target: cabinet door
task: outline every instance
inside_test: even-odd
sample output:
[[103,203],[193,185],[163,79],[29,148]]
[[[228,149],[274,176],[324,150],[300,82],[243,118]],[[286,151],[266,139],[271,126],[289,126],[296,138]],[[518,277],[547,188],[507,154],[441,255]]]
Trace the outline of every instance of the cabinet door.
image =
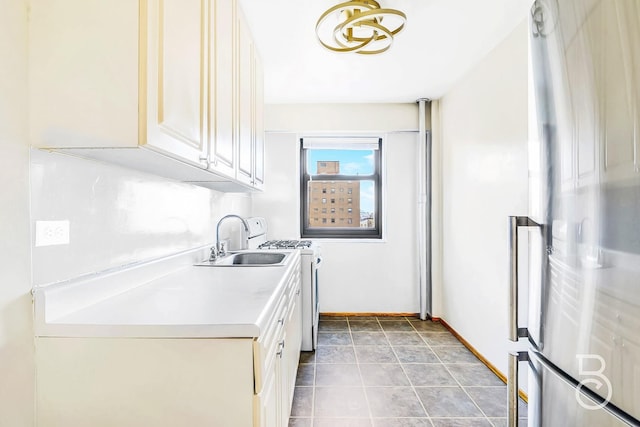
[[277,401],[278,411],[278,426],[284,427],[288,425],[291,408],[290,403],[288,398],[289,394],[288,386],[290,376],[287,359],[287,348],[288,342],[287,329],[284,329],[279,346],[279,355],[276,359],[276,366],[278,382],[278,397]]
[[254,111],[254,163],[255,167],[254,174],[254,188],[262,189],[265,178],[264,158],[265,154],[264,135],[264,78],[262,64],[261,60],[257,52],[254,52],[254,82],[255,88]]
[[286,338],[286,344],[283,350],[282,364],[282,368],[285,372],[283,376],[282,399],[283,425],[287,425],[291,410],[300,355],[302,335],[301,288],[299,282],[290,307],[286,324],[285,334]]
[[[29,128],[31,145],[42,147],[138,147],[138,104],[138,49],[139,17],[138,2],[129,1],[77,0],[43,0],[29,2]],[[10,67],[11,59],[6,57],[2,67]]]
[[235,177],[236,157],[234,127],[235,123],[234,106],[235,101],[234,92],[236,83],[234,76],[236,69],[234,61],[234,53],[236,41],[236,0],[216,0],[212,5],[213,27],[210,32],[213,38],[210,42],[211,66],[213,70],[211,74],[211,81],[216,83],[210,94],[209,107],[209,144],[210,168],[231,177]]
[[146,135],[141,135],[141,143],[159,151],[165,152],[194,164],[202,164],[201,159],[207,156],[207,147],[204,125],[207,88],[207,34],[208,0],[148,0],[147,25],[146,61],[141,61],[143,67],[146,62],[146,94],[147,106]]
[[253,110],[253,42],[245,19],[241,9],[238,7],[238,79],[239,85],[237,93],[238,109],[238,159],[237,180],[253,185],[253,137],[252,132]]
[[279,423],[280,417],[278,402],[278,385],[276,381],[279,373],[279,358],[276,358],[266,379],[265,384],[261,392],[254,397],[254,427],[282,427]]

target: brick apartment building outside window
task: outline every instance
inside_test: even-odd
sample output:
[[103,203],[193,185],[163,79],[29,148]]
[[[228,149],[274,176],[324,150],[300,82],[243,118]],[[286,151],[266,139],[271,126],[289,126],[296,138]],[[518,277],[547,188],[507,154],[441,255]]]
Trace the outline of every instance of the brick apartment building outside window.
[[320,237],[343,238],[382,238],[381,224],[381,162],[382,140],[377,137],[314,137],[301,139],[301,237],[306,238]]

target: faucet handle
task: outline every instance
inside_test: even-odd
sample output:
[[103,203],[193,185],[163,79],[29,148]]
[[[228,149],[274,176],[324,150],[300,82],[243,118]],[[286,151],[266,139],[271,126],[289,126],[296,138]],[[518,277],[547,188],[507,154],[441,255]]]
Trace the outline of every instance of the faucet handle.
[[217,253],[219,257],[222,257],[226,255],[226,245],[224,241],[218,243]]
[[210,254],[209,261],[213,261],[217,260],[219,254],[215,246],[212,246],[210,250]]

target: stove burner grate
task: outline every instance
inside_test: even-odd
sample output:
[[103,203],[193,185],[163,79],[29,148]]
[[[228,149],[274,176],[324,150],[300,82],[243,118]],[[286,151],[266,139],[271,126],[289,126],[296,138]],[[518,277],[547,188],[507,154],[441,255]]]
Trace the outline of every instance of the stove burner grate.
[[308,240],[269,240],[259,245],[257,249],[295,249],[300,248],[302,249],[311,247],[312,242]]

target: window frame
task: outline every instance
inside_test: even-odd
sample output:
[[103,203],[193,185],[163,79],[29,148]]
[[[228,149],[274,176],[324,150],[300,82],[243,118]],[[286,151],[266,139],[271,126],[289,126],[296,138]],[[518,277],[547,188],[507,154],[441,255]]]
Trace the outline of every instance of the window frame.
[[[382,137],[376,136],[379,149],[373,150],[374,156],[374,173],[370,175],[347,175],[321,174],[310,176],[308,169],[308,163],[307,152],[312,149],[304,148],[304,137],[299,138],[300,146],[300,238],[361,239],[383,239],[382,227],[383,205],[382,200],[383,192],[382,185],[383,179],[382,175],[383,151]],[[373,181],[375,190],[374,221],[374,228],[348,227],[308,227],[309,219],[313,214],[308,211],[309,206],[307,202],[309,196],[308,191],[308,183],[313,180],[324,181]],[[334,143],[340,137],[330,137]],[[360,221],[358,212],[358,222]]]

